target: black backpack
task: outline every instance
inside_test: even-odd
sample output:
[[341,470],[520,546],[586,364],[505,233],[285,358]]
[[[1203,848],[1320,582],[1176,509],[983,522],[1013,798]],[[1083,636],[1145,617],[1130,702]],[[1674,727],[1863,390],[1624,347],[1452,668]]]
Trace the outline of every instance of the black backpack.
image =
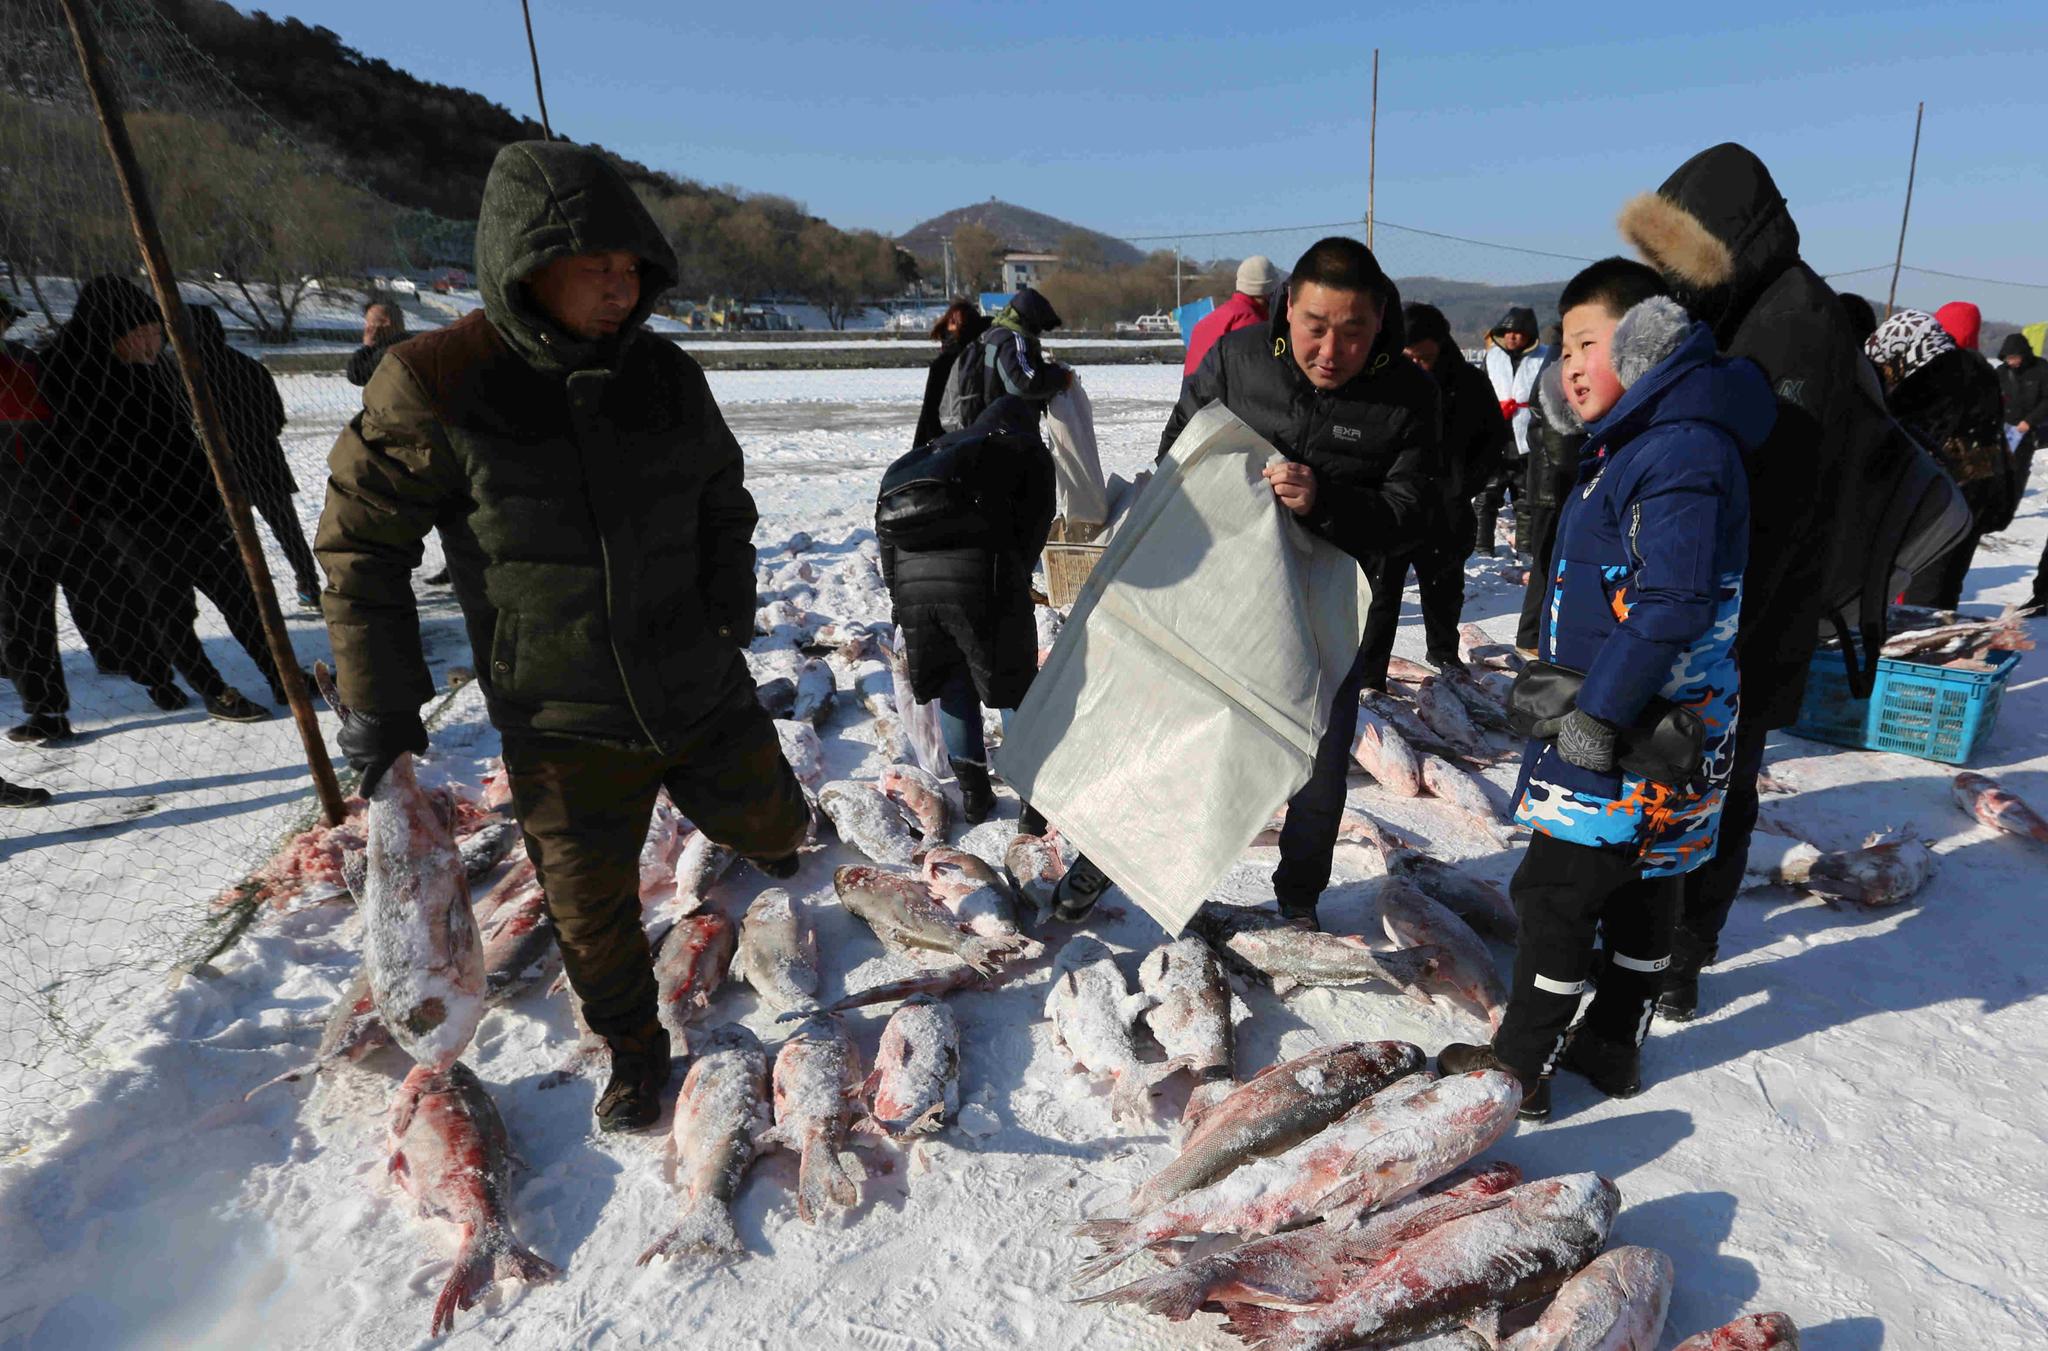
[[985,368],[993,348],[978,338],[964,346],[953,362],[943,389],[938,409],[939,424],[944,432],[953,433],[972,425],[985,409],[988,402]]
[[1848,415],[1855,419],[1835,492],[1836,521],[1822,583],[1823,623],[1841,643],[1851,693],[1859,700],[1870,696],[1881,650],[1887,638],[1890,604],[1917,572],[1939,559],[1969,534],[1973,514],[1946,469],[1889,413],[1873,369],[1858,361],[1858,394],[1849,400]]
[[876,507],[876,534],[883,545],[908,552],[991,546],[997,534],[1007,535],[1009,524],[998,495],[991,493],[1002,466],[990,462],[990,457],[1013,455],[997,431],[953,431],[899,457],[883,474]]

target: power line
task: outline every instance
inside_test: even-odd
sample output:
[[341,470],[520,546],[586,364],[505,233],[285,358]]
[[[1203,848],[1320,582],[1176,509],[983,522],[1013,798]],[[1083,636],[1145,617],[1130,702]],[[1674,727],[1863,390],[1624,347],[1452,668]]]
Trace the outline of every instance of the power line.
[[2028,289],[2048,290],[2048,283],[2015,281],[1960,274],[1905,264],[1904,271],[1953,280],[1959,280],[1993,285],[2017,287]]
[[[1145,235],[1115,235],[1127,243],[1173,242],[1279,233],[1302,233],[1312,231],[1342,229],[1366,224],[1362,217],[1332,222],[1226,230]],[[1566,254],[1482,240],[1398,224],[1381,219],[1374,223],[1421,236],[1485,248],[1560,260],[1588,263],[1596,260],[1587,256]]]

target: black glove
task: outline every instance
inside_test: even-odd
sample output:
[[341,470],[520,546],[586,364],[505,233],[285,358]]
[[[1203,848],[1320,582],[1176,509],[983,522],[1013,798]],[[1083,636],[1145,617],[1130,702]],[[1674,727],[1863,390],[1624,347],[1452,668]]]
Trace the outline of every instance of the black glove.
[[1532,731],[1539,738],[1555,737],[1558,754],[1571,765],[1596,773],[1610,773],[1616,769],[1616,730],[1608,724],[1574,707],[1565,717],[1538,722]]
[[385,774],[403,753],[424,753],[428,748],[427,733],[417,711],[381,714],[351,709],[344,718],[337,737],[338,745],[350,765],[362,774],[357,792],[366,800],[372,796]]

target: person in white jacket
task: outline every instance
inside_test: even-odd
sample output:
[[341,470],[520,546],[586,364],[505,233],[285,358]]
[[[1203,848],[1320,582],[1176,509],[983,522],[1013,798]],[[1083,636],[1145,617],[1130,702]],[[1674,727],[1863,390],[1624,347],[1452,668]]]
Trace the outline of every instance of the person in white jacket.
[[[1538,346],[1536,315],[1530,307],[1514,306],[1490,332],[1484,365],[1513,440],[1512,455],[1503,457],[1503,472],[1476,498],[1477,548],[1481,554],[1493,555],[1499,511],[1507,497],[1518,493],[1529,449],[1538,381],[1549,356],[1548,349]],[[1517,548],[1526,548],[1526,541],[1517,539]]]

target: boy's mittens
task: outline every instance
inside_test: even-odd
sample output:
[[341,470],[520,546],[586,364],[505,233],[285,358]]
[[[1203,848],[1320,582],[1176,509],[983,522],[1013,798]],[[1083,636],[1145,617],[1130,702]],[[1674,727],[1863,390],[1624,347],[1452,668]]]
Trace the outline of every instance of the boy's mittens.
[[1533,730],[1539,738],[1555,736],[1558,753],[1568,763],[1591,772],[1608,773],[1616,769],[1616,733],[1613,727],[1575,707],[1563,717],[1538,723]]

